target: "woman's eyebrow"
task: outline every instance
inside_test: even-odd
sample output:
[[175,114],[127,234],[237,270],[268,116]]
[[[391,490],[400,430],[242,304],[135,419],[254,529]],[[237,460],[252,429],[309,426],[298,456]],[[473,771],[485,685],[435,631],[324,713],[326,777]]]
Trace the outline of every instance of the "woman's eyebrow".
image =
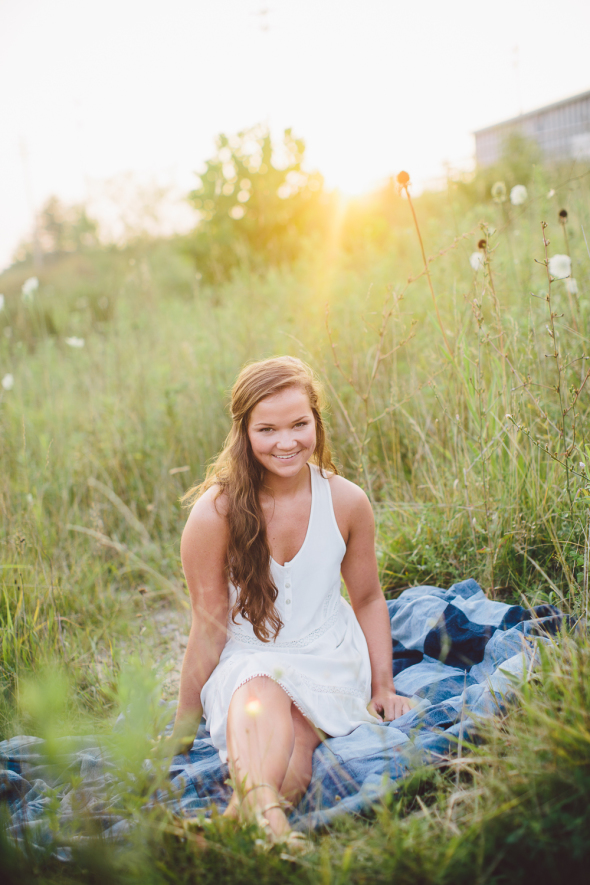
[[[273,427],[275,426],[273,422],[258,422],[252,426],[257,427],[263,426],[266,427]],[[304,415],[294,420],[290,423],[297,423],[301,421],[309,418],[309,415]]]

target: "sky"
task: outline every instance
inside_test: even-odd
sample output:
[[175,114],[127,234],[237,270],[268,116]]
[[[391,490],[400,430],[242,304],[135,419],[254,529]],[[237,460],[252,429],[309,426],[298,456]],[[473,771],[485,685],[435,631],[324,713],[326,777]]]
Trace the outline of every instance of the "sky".
[[445,166],[464,168],[474,157],[474,130],[590,88],[588,53],[590,2],[581,0],[502,0],[478,4],[470,0],[261,0],[37,0],[0,0],[0,269],[8,265],[17,242],[31,229],[33,214],[52,193],[68,203],[95,199],[107,180],[116,190],[128,175],[145,186],[152,181],[171,189],[171,224],[181,227],[193,221],[181,199],[195,184],[195,174],[214,150],[216,138],[265,122],[275,134],[288,126],[307,143],[307,167],[320,169],[330,186],[355,194],[376,186],[388,176],[406,168],[418,188],[444,174]]

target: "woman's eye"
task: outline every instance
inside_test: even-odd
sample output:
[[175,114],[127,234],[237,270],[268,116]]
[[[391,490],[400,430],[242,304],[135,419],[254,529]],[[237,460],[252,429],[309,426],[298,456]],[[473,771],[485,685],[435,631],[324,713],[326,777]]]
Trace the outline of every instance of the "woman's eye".
[[308,422],[306,421],[302,421],[304,422],[298,422],[297,427],[304,427],[308,425]]

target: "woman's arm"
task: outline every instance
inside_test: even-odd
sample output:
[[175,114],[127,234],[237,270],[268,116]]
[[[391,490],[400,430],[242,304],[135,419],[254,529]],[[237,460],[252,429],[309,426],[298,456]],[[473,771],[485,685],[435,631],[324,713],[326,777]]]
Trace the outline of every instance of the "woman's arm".
[[190,633],[181,671],[179,699],[172,739],[178,752],[192,744],[202,715],[201,690],[217,664],[226,641],[226,628],[228,612],[228,583],[226,575],[225,562],[228,538],[227,524],[219,499],[215,500],[215,489],[209,489],[197,502],[192,510],[183,533],[181,543],[181,559],[191,599],[192,619]]
[[375,532],[373,512],[368,498],[360,488],[345,481],[346,487],[340,481],[337,493],[332,498],[340,504],[339,508],[347,523],[347,548],[341,568],[353,609],[367,641],[371,666],[372,682],[372,697],[368,709],[375,715],[380,715],[387,721],[393,720],[411,709],[407,699],[396,695],[392,672],[392,645],[390,621],[386,602],[380,586],[375,551]]

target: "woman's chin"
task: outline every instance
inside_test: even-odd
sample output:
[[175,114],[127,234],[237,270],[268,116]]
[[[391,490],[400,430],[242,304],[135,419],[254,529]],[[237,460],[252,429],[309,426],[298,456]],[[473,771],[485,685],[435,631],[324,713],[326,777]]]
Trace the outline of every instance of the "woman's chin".
[[297,473],[306,465],[307,461],[304,453],[300,453],[292,459],[280,459],[273,456],[267,461],[266,468],[277,475],[292,475]]

